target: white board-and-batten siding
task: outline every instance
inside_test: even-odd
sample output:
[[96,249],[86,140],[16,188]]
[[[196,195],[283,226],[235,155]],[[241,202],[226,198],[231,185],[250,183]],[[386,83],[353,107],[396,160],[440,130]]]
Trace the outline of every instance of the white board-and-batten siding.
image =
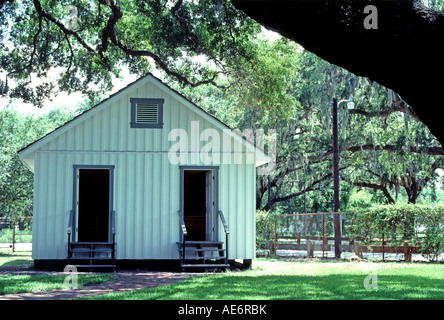
[[[101,165],[114,166],[113,200],[116,222],[117,259],[178,259],[176,241],[180,240],[178,211],[180,207],[180,164],[172,164],[168,158],[168,152],[175,141],[168,141],[168,132],[179,127],[189,133],[193,122],[198,124],[200,132],[206,129],[219,129],[222,147],[222,129],[215,119],[203,112],[154,78],[149,77],[132,85],[59,129],[55,137],[47,136],[47,142],[23,157],[33,158],[34,182],[33,259],[67,259],[67,230],[70,211],[73,207],[74,165]],[[197,152],[208,142],[200,141],[198,145],[189,142],[189,166],[218,166],[218,198],[219,210],[223,211],[230,230],[229,259],[252,259],[255,255],[255,193],[256,165],[247,163],[244,154],[242,164],[203,164]],[[130,128],[130,98],[163,98],[163,129],[141,128]],[[219,230],[221,240],[226,241],[221,224]],[[232,138],[232,147],[236,142]]]

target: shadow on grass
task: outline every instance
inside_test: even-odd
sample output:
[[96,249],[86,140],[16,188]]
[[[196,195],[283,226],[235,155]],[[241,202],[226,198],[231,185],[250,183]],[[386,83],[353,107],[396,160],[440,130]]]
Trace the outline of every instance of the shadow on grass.
[[33,260],[31,256],[31,252],[24,251],[22,252],[16,252],[0,251],[0,271],[7,271],[13,269],[19,268],[23,268],[28,269],[34,265]]
[[357,275],[329,275],[315,276],[293,275],[259,275],[255,276],[201,276],[193,277],[175,284],[126,293],[101,296],[97,299],[140,300],[138,299],[167,300],[197,299],[202,300],[243,300],[247,299],[258,300],[372,300],[380,300],[444,299],[444,282],[416,275],[377,275],[377,289],[367,290],[364,285],[365,276]]
[[6,262],[2,264],[1,263],[0,270],[3,268],[9,269],[11,267],[17,267],[21,266],[29,268],[31,266],[33,266],[33,260],[21,259],[14,259],[16,260]]
[[12,257],[10,258],[19,257],[26,257],[31,258],[31,251],[18,251],[12,252],[12,250],[0,250],[0,257]]
[[[65,289],[65,280],[67,279],[66,275],[43,275],[23,274],[9,275],[10,274],[0,277],[0,298],[4,294],[44,291],[56,289]],[[76,283],[79,287],[98,284],[117,279],[117,276],[112,274],[87,274],[83,275],[79,275]]]
[[44,276],[22,275],[7,275],[0,278],[0,294],[21,293],[26,292],[30,292],[42,290],[47,290],[63,288],[63,285],[65,277],[63,276]]

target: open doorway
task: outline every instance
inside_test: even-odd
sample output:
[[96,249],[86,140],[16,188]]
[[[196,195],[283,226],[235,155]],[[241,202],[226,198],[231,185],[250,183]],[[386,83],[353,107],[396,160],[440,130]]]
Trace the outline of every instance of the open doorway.
[[112,174],[110,169],[100,168],[77,168],[77,229],[77,242],[109,242],[109,224],[111,208],[111,184]]
[[184,220],[187,230],[186,241],[213,241],[215,233],[214,217],[216,212],[216,193],[215,170],[187,169],[183,171],[183,208]]

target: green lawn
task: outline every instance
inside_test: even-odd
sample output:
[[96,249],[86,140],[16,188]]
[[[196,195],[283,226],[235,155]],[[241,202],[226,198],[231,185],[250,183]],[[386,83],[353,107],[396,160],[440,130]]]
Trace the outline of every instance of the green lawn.
[[[268,300],[326,300],[331,299],[364,300],[386,299],[403,300],[434,299],[444,300],[444,263],[367,262],[359,261],[308,260],[304,259],[289,261],[274,259],[256,259],[251,270],[236,272],[228,272],[193,276],[177,283],[143,290],[93,297],[87,299],[136,300]],[[0,276],[0,294],[38,291],[42,290],[63,289],[65,276],[9,275]],[[0,251],[0,271],[33,267],[30,252],[19,252],[13,253],[9,250]],[[79,275],[78,286],[111,280],[114,276],[110,274]],[[372,278],[371,282],[365,280]]]
[[34,266],[32,256],[30,251],[18,251],[14,252],[10,249],[5,250],[0,250],[0,271],[9,270],[19,268],[21,269],[26,268],[30,268]]
[[[65,285],[64,282],[67,276],[61,275],[30,275],[25,274],[21,275],[10,275],[0,276],[0,295],[5,294],[21,293],[42,291],[58,289],[65,289]],[[115,276],[111,274],[84,274],[78,275],[77,286],[80,287],[89,284],[95,284],[108,281],[115,279]],[[68,285],[72,285],[72,281],[70,281]]]
[[[8,274],[8,271],[15,270],[30,270],[33,266],[33,261],[31,256],[31,252],[16,252],[14,253],[10,250],[2,250],[0,253],[0,271],[6,272],[4,274],[0,274],[0,295],[6,294],[19,293],[42,291],[57,289],[64,289],[66,276],[64,275],[32,275],[24,273],[25,274]],[[112,274],[79,274],[77,280],[77,286],[80,287],[89,284],[94,284],[109,281],[114,279],[117,277]],[[72,281],[67,284],[72,285]]]
[[[266,300],[270,299],[285,300],[322,300],[335,299],[358,300],[393,299],[397,300],[414,299],[444,299],[444,264],[352,262],[335,262],[299,260],[288,262],[280,260],[256,260],[251,270],[240,272],[228,272],[220,274],[197,275],[183,281],[169,285],[137,291],[93,297],[87,299],[140,300],[186,300],[190,299],[207,300]],[[364,283],[368,276],[378,281],[369,281],[370,286],[365,287]]]

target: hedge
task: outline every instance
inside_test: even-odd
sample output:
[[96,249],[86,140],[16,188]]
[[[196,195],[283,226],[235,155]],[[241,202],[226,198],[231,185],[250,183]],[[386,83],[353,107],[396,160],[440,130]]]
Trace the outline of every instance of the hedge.
[[[364,244],[369,244],[375,239],[380,239],[384,238],[388,245],[403,245],[404,241],[408,241],[412,245],[419,245],[423,254],[431,261],[436,260],[442,252],[444,254],[444,204],[433,205],[405,204],[398,204],[396,205],[377,205],[364,209],[342,212],[346,222],[346,231],[352,240],[356,240]],[[256,245],[258,249],[262,249],[269,248],[270,241],[274,239],[274,220],[276,213],[264,211],[257,211],[256,218]]]
[[389,244],[401,244],[405,241],[419,245],[423,254],[427,256],[429,260],[436,260],[440,254],[444,252],[444,205],[428,205],[398,204],[396,205],[377,205],[361,210],[357,210],[344,212],[345,217],[349,224],[347,227],[351,238],[359,240],[365,243],[370,243],[372,239],[380,239],[384,238]]
[[274,216],[273,212],[258,210],[256,212],[256,249],[270,249],[270,243],[274,238]]

